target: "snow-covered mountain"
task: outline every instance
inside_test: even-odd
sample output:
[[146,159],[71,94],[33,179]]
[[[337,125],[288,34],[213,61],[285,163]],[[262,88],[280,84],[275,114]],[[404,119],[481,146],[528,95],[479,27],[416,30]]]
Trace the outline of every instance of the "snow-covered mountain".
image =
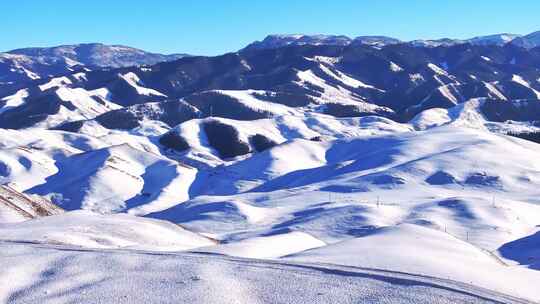
[[246,47],[245,50],[273,49],[288,46],[311,45],[332,45],[343,46],[351,43],[352,39],[346,36],[340,35],[314,35],[292,34],[277,34],[268,36],[263,40],[254,42]]
[[517,38],[511,42],[513,43],[513,44],[524,48],[531,49],[540,46],[540,31],[539,31]]
[[172,127],[189,119],[212,116],[243,120],[251,120],[288,114],[302,116],[308,113],[322,113],[337,117],[355,117],[377,115],[405,123],[422,111],[432,108],[449,108],[473,98],[486,98],[494,100],[538,100],[540,93],[540,52],[535,49],[528,50],[513,46],[457,45],[443,48],[417,47],[405,44],[396,44],[380,48],[363,45],[333,46],[295,46],[274,49],[245,51],[213,57],[191,57],[152,66],[77,72],[65,76],[35,81],[21,88],[0,88],[0,127],[17,129],[31,127],[57,128],[65,130],[78,130],[88,123],[96,123],[104,128],[131,129],[140,126],[140,121],[149,119],[158,121]]
[[429,47],[447,47],[462,44],[482,45],[487,46],[491,45],[498,46],[502,46],[514,41],[514,39],[521,37],[521,35],[504,33],[502,34],[498,34],[483,36],[479,36],[468,39],[453,39],[447,38],[431,40],[414,40],[409,43],[416,46]]
[[152,65],[160,62],[171,61],[187,56],[186,54],[181,54],[165,55],[147,52],[139,49],[120,45],[106,45],[98,43],[90,43],[86,44],[66,45],[61,46],[41,48],[26,48],[18,49],[7,52],[8,54],[23,55],[31,57],[40,62],[46,62],[65,61],[73,65],[79,65],[95,67],[106,67],[113,68],[126,67],[140,65]]
[[395,38],[383,36],[358,36],[353,39],[351,43],[352,44],[364,45],[368,45],[376,47],[383,47],[388,45],[404,43],[400,40]]
[[[201,292],[233,287],[228,300],[243,299],[247,302],[293,302],[312,298],[314,302],[410,302],[533,303],[540,298],[540,292],[534,283],[540,279],[538,236],[540,219],[540,148],[527,134],[540,134],[540,50],[501,43],[512,36],[477,38],[476,43],[450,43],[436,47],[401,43],[386,37],[364,37],[354,41],[338,36],[274,36],[273,47],[251,46],[238,52],[212,57],[191,57],[149,65],[76,71],[0,89],[0,185],[0,234],[0,282],[0,303],[35,302],[44,293],[47,301],[91,302],[112,300],[118,295],[128,303],[135,298],[158,302],[180,292],[186,301],[212,303],[218,300]],[[322,286],[333,286],[331,291],[304,295]],[[13,273],[25,273],[18,280],[8,280]],[[108,293],[105,286],[113,286],[117,294]]]
[[353,38],[341,35],[304,35],[300,34],[290,35],[269,35],[264,40],[255,42],[246,47],[245,50],[262,49],[270,49],[296,45],[316,45],[343,46],[351,44],[364,45],[368,45],[376,47],[381,47],[396,44],[409,44],[422,47],[437,47],[441,46],[446,47],[462,44],[483,45],[493,45],[502,46],[511,42],[518,46],[528,48],[533,48],[539,45],[537,36],[537,32],[524,36],[508,33],[502,33],[463,39],[453,39],[449,38],[435,39],[421,39],[410,41],[402,41],[395,38],[384,36],[360,36]]
[[313,45],[344,46],[352,44],[361,45],[368,45],[378,47],[394,44],[402,43],[399,39],[383,36],[360,36],[353,38],[341,35],[312,35],[295,34],[291,35],[269,35],[263,40],[254,42],[246,47],[245,50],[273,49],[288,46]]
[[171,61],[187,56],[186,54],[181,54],[165,55],[147,52],[142,50],[130,47],[118,45],[106,45],[98,43],[89,43],[87,44],[65,45],[53,47],[31,48],[25,48],[9,51],[4,53],[0,53],[0,84],[5,83],[22,82],[30,80],[41,79],[64,74],[80,70],[100,68],[116,68],[143,65],[152,65],[160,62]]
[[483,36],[480,36],[465,40],[468,42],[475,45],[497,45],[501,46],[513,41],[522,36],[516,34],[502,33],[504,34],[499,34]]

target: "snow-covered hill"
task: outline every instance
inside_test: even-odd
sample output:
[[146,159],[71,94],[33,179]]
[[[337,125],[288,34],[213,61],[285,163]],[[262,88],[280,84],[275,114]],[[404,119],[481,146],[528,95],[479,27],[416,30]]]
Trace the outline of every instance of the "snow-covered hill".
[[178,251],[207,246],[215,245],[215,241],[209,238],[191,232],[169,222],[141,218],[123,214],[105,215],[80,210],[58,215],[43,217],[38,219],[0,227],[1,236],[0,242],[19,242],[55,245],[67,245],[88,248],[118,248],[134,250]]

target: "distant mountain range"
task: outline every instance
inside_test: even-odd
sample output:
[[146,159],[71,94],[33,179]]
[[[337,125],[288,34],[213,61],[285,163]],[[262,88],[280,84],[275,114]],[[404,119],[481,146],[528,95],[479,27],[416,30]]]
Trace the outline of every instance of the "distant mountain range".
[[53,47],[37,48],[25,48],[13,50],[5,53],[0,53],[0,83],[26,82],[26,81],[46,78],[85,69],[118,68],[123,67],[143,65],[150,65],[162,62],[175,60],[187,56],[186,54],[178,54],[166,55],[147,52],[142,50],[130,47],[118,45],[106,45],[98,43],[67,45]]
[[247,46],[245,50],[278,48],[286,46],[299,45],[328,45],[343,46],[353,44],[360,44],[378,47],[395,44],[410,44],[415,46],[430,47],[449,46],[468,43],[474,45],[496,45],[501,46],[510,43],[529,49],[540,46],[540,31],[524,36],[506,33],[475,37],[468,39],[451,39],[449,38],[437,39],[402,41],[396,38],[381,36],[361,36],[354,38],[341,35],[304,35],[300,34],[286,35],[269,35],[264,40],[255,42]]
[[[460,44],[436,47],[418,46],[410,44],[393,44],[377,47],[363,43],[351,43],[344,45],[292,45],[281,48],[248,48],[239,52],[212,57],[199,56],[182,58],[172,62],[163,62],[156,65],[101,69],[90,71],[84,69],[58,77],[38,79],[18,87],[0,86],[0,128],[21,129],[31,127],[50,128],[77,132],[89,126],[110,129],[132,130],[151,120],[170,128],[192,119],[211,116],[246,121],[291,114],[303,117],[312,113],[323,113],[339,118],[375,115],[401,122],[408,122],[421,112],[434,108],[452,108],[474,99],[490,100],[482,110],[493,121],[515,120],[538,124],[540,107],[536,101],[540,99],[540,48],[526,49],[513,44],[497,45]],[[252,148],[247,147],[240,153],[248,153]],[[181,142],[174,145],[186,146]]]
[[[45,79],[74,72],[100,69],[117,68],[145,65],[152,65],[162,62],[172,61],[191,55],[185,54],[175,54],[167,55],[153,53],[122,45],[107,45],[99,43],[88,43],[50,47],[17,49],[0,54],[0,86],[11,85],[19,86],[23,83],[39,79]],[[395,38],[383,36],[361,36],[353,38],[342,35],[304,35],[300,34],[284,35],[270,35],[261,41],[255,41],[241,51],[248,51],[307,45],[316,46],[357,46],[361,45],[379,48],[390,45],[405,44],[417,47],[447,47],[462,44],[469,44],[481,46],[495,45],[500,46],[510,44],[527,49],[531,49],[540,46],[540,31],[524,36],[508,33],[476,37],[469,39],[455,39],[417,40],[406,42]]]

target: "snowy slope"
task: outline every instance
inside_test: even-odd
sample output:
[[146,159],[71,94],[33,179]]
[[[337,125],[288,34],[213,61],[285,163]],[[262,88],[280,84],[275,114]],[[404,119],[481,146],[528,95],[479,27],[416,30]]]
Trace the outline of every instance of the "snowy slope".
[[[420,226],[407,224],[389,228],[383,228],[367,236],[345,241],[318,249],[310,250],[285,258],[291,260],[325,263],[383,269],[397,269],[408,273],[425,274],[431,276],[449,278],[453,280],[470,283],[477,286],[488,286],[493,290],[508,293],[514,291],[520,286],[530,286],[530,282],[537,280],[537,274],[533,271],[522,269],[512,269],[502,266],[503,262],[489,252],[480,249],[449,234]],[[524,288],[518,293],[523,297],[535,299],[536,294]],[[469,271],[470,267],[474,267],[474,271]]]
[[409,123],[417,130],[425,130],[434,127],[445,125],[492,131],[492,132],[505,134],[509,132],[536,132],[540,128],[532,121],[520,118],[520,115],[515,115],[514,109],[525,109],[529,107],[534,111],[534,106],[540,106],[539,101],[520,100],[522,101],[504,101],[490,100],[483,98],[478,99],[472,99],[448,109],[442,108],[434,108],[421,112],[412,119]]
[[[213,166],[222,164],[227,157],[222,156],[214,143],[220,139],[225,140],[230,149],[234,142],[246,145],[247,149],[236,154],[240,156],[262,152],[272,146],[296,139],[315,140],[324,140],[347,137],[412,131],[409,125],[397,123],[391,120],[379,117],[345,118],[336,119],[329,116],[314,113],[305,115],[290,115],[278,116],[272,119],[262,119],[251,121],[242,121],[220,118],[194,119],[181,124],[169,131],[178,138],[173,140],[185,142],[185,148],[183,154],[179,157],[182,161],[190,163],[194,162]],[[209,124],[218,124],[221,128],[230,127],[231,133],[221,134],[224,132],[211,133],[204,127]],[[264,137],[271,144],[265,149],[257,146],[254,142],[254,136]]]
[[41,194],[69,210],[82,208],[107,212],[123,210],[136,214],[144,214],[164,209],[189,199],[188,190],[196,174],[195,169],[159,155],[159,149],[147,136],[117,132],[103,134],[99,139],[88,135],[57,131],[41,130],[28,130],[20,131],[0,129],[0,145],[2,149],[0,156],[0,183],[9,183],[17,190],[32,194]]
[[28,193],[32,193],[49,196],[53,202],[68,210],[85,209],[102,212],[111,212],[128,211],[135,214],[144,214],[165,208],[189,199],[188,189],[195,176],[196,170],[157,155],[134,148],[127,144],[119,145],[77,154],[56,162],[58,172],[48,177],[44,183],[27,190]]
[[[308,239],[314,238],[327,245],[313,250],[331,250],[335,243],[357,238],[361,242],[366,238],[378,236],[379,229],[385,227],[399,232],[396,237],[425,239],[425,243],[411,243],[411,247],[425,252],[423,256],[438,256],[437,250],[444,252],[454,248],[464,250],[452,258],[463,268],[438,265],[443,261],[422,259],[415,263],[390,263],[381,255],[373,254],[373,263],[380,263],[375,267],[389,266],[391,270],[410,272],[470,282],[482,287],[537,300],[540,296],[532,285],[523,284],[505,286],[507,277],[525,278],[529,281],[537,278],[538,272],[522,268],[520,260],[509,254],[501,254],[498,250],[506,244],[533,234],[539,221],[538,188],[540,184],[540,169],[537,162],[538,150],[534,143],[490,133],[484,129],[474,129],[452,126],[444,126],[423,131],[351,138],[322,142],[295,140],[214,171],[215,177],[199,175],[202,180],[194,182],[205,185],[214,180],[201,194],[209,193],[164,211],[147,216],[177,222],[195,231],[209,234],[228,243],[208,251],[234,255],[260,257],[279,257],[261,243],[267,238],[275,245],[288,238],[290,232],[308,233],[309,238],[294,243],[313,246]],[[491,273],[497,273],[488,280],[476,270],[478,262],[471,253],[475,254]],[[396,244],[395,240],[368,243],[384,251],[384,243]],[[352,242],[350,255],[356,255],[363,251]],[[237,194],[224,191],[232,188],[245,193]],[[253,172],[245,180],[239,172]],[[283,248],[294,249],[284,241]],[[399,250],[392,250],[398,256],[402,254]],[[309,158],[312,154],[310,162],[298,156]],[[285,250],[284,256],[293,253]],[[360,259],[357,265],[367,261]],[[336,259],[335,263],[340,264],[342,260]],[[332,262],[329,254],[327,262]]]
[[320,247],[325,245],[325,243],[305,233],[299,232],[288,233],[259,237],[253,238],[241,241],[215,246],[195,249],[199,252],[225,254],[231,256],[253,258],[261,259],[276,258],[314,248]]
[[0,225],[0,242],[21,242],[60,245],[68,245],[86,248],[119,248],[140,250],[178,251],[213,245],[214,241],[206,237],[195,234],[169,222],[141,218],[123,214],[111,215],[104,215],[92,213],[88,211],[75,211],[14,224]]
[[26,303],[31,302],[50,303],[97,302],[131,303],[135,302],[158,303],[382,303],[525,303],[529,302],[465,284],[439,279],[366,269],[313,264],[300,264],[228,258],[216,256],[192,254],[136,253],[125,251],[84,251],[63,247],[49,248],[41,246],[1,244],[0,257],[0,278],[5,284],[0,285],[0,303]]

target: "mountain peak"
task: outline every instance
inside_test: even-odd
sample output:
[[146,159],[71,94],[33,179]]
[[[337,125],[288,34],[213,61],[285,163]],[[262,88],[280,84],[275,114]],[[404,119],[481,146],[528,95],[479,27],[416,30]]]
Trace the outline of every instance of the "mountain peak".
[[354,38],[354,39],[344,35],[336,35],[316,34],[312,35],[298,34],[274,34],[266,36],[262,41],[254,42],[246,47],[247,50],[262,49],[272,49],[294,45],[318,45],[341,46],[345,46],[353,44],[356,45],[366,45],[380,47],[391,44],[403,43],[402,41],[395,38],[384,36],[359,36]]
[[252,43],[245,48],[246,50],[263,49],[272,49],[294,45],[333,45],[342,46],[349,45],[353,39],[343,35],[333,35],[317,34],[313,35],[297,34],[273,34],[267,36],[261,41],[256,41]]

